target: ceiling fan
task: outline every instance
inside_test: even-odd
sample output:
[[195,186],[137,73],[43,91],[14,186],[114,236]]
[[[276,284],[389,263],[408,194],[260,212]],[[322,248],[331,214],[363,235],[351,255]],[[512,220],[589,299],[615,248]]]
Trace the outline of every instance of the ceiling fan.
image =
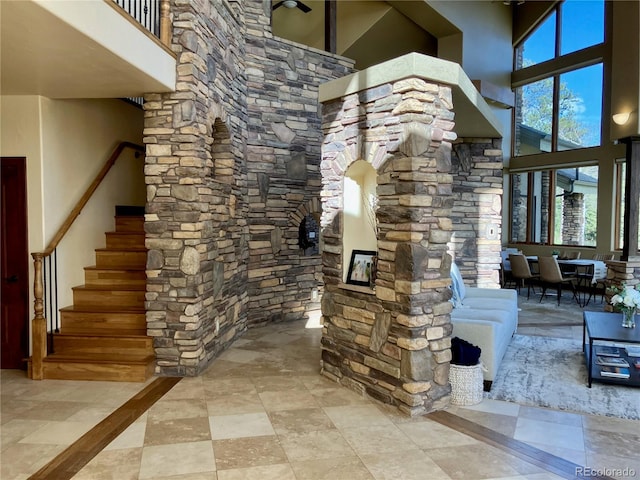
[[277,2],[274,6],[273,4],[272,11],[284,5],[286,8],[298,8],[304,12],[304,13],[308,13],[312,9],[306,5],[298,0],[285,0]]

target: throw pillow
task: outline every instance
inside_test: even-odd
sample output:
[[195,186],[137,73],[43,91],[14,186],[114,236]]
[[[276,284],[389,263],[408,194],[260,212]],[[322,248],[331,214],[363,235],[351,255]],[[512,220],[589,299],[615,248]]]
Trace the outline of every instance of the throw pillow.
[[461,306],[466,295],[466,288],[461,275],[460,271],[455,262],[452,262],[451,265],[450,273],[452,281],[452,289],[454,293],[454,296],[457,296],[458,301]]

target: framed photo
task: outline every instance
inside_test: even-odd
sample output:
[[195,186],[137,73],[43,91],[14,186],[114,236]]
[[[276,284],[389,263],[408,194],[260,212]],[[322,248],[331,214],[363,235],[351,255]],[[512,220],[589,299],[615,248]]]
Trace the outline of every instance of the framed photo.
[[376,251],[358,250],[353,250],[350,261],[346,283],[363,286],[371,286],[371,281],[375,265]]

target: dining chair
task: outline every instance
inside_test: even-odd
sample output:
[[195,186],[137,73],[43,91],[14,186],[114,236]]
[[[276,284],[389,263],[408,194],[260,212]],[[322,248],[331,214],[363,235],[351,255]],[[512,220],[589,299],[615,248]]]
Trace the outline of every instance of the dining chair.
[[[529,299],[532,285],[535,280],[539,280],[540,276],[532,273],[528,262],[526,258],[523,254],[510,254],[509,259],[511,266],[511,270],[513,278],[516,279],[518,294],[520,293],[520,288],[527,284],[527,299]],[[534,293],[535,295],[535,288]]]
[[595,260],[602,261],[613,260],[615,259],[615,255],[613,254],[597,253],[593,255],[592,259]]
[[542,289],[542,294],[539,302],[546,296],[546,292],[549,286],[555,286],[557,293],[557,297],[558,307],[560,304],[561,294],[563,285],[568,285],[571,289],[575,300],[580,306],[580,302],[577,297],[576,286],[576,277],[563,275],[556,259],[551,256],[538,256],[538,264]]

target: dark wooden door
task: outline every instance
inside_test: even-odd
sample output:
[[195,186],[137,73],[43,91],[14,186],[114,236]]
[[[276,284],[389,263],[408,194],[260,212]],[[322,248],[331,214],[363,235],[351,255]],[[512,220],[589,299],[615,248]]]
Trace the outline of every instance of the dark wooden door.
[[1,337],[1,368],[27,368],[24,360],[28,355],[28,290],[29,263],[28,256],[26,183],[26,159],[2,157],[0,161],[1,205],[0,243],[1,257],[0,269]]

